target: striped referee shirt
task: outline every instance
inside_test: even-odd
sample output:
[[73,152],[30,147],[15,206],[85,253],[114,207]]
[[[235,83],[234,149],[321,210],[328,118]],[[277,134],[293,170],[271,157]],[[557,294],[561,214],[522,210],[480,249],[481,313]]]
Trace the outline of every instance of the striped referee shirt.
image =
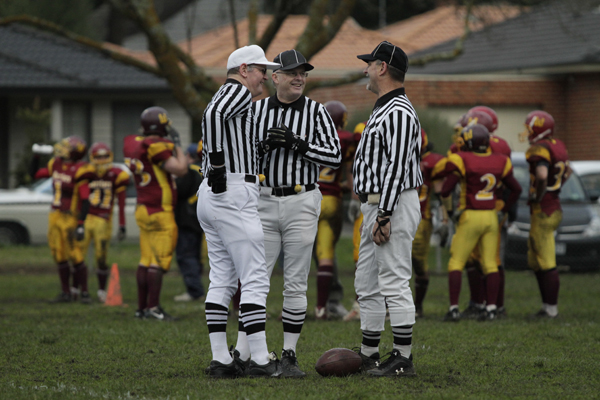
[[225,83],[213,97],[211,101],[204,111],[202,123],[203,137],[203,170],[206,177],[211,166],[209,154],[223,152],[225,157],[225,164],[227,172],[234,173],[258,174],[258,156],[255,131],[255,126],[251,107],[252,101],[252,96],[250,92],[243,84],[233,79],[227,79]]
[[399,88],[388,93],[378,99],[361,137],[357,150],[353,167],[354,189],[357,194],[365,194],[376,193],[381,194],[379,208],[388,211],[392,211],[396,209],[401,192],[408,189],[419,187],[423,182],[419,164],[419,157],[421,144],[420,135],[421,129],[417,114],[405,93],[405,88]]
[[265,140],[268,135],[267,130],[274,127],[279,127],[282,123],[308,143],[309,149],[304,155],[296,151],[279,148],[265,154],[260,161],[260,172],[265,175],[265,179],[260,185],[271,187],[292,187],[298,184],[305,185],[316,183],[319,176],[319,166],[321,165],[335,169],[341,165],[341,150],[336,128],[329,114],[323,105],[304,96],[292,103],[288,104],[281,103],[275,96],[255,102],[252,107],[256,120],[259,141]]

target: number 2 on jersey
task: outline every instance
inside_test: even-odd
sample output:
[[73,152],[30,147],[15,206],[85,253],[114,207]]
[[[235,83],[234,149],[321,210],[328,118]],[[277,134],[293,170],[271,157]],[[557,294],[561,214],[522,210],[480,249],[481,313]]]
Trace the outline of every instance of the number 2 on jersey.
[[482,182],[486,182],[486,186],[481,190],[476,193],[475,198],[477,200],[494,200],[494,194],[493,192],[496,185],[496,177],[492,174],[488,173],[481,176],[480,181]]

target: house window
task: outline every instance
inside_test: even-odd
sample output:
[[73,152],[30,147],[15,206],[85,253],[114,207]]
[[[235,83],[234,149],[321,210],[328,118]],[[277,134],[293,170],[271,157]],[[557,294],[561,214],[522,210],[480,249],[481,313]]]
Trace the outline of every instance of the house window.
[[117,162],[123,162],[123,141],[126,136],[139,133],[141,113],[147,108],[153,105],[149,103],[123,102],[112,102],[113,128],[113,141],[112,146],[114,154],[114,160]]
[[78,136],[85,140],[89,147],[91,138],[91,106],[89,102],[81,101],[63,101],[62,133],[62,137],[66,137],[74,135]]

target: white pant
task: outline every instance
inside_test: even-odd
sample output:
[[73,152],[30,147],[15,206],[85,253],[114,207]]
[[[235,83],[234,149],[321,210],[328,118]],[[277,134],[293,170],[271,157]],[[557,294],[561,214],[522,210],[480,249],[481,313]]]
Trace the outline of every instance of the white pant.
[[261,194],[259,202],[259,211],[264,233],[266,261],[270,277],[282,247],[284,255],[284,289],[283,294],[284,298],[283,307],[292,310],[306,309],[307,305],[306,293],[308,285],[308,276],[310,269],[314,242],[316,235],[321,206],[322,196],[318,188],[308,192],[282,197],[278,197],[267,194]]
[[231,299],[238,287],[238,277],[241,283],[241,304],[254,304],[265,306],[269,288],[269,278],[266,267],[262,226],[258,212],[259,189],[257,184],[244,182],[245,174],[227,174],[227,192],[214,194],[205,179],[199,188],[197,210],[198,219],[206,237],[210,269],[209,277],[210,281],[206,301],[228,307]]
[[391,326],[413,325],[415,321],[415,309],[411,290],[409,284],[412,273],[412,264],[411,257],[412,245],[421,217],[418,195],[417,190],[411,189],[401,193],[398,205],[390,219],[391,232],[389,241],[379,246],[372,241],[372,229],[376,222],[378,205],[362,204],[361,209],[364,219],[355,279],[355,288],[360,306],[361,324],[361,330],[379,332],[383,331],[386,311],[386,301],[389,309]]

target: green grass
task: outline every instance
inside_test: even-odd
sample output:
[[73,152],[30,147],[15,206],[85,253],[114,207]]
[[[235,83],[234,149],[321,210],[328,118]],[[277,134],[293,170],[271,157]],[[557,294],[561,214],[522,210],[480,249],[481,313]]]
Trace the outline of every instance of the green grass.
[[[111,260],[119,263],[124,300],[130,307],[106,307],[96,303],[89,306],[78,304],[51,305],[46,302],[59,292],[58,278],[47,247],[0,248],[0,399],[289,399],[324,399],[473,398],[598,398],[600,391],[600,347],[599,274],[561,274],[560,317],[552,321],[530,321],[526,317],[539,308],[539,296],[534,277],[528,272],[508,272],[507,277],[507,319],[489,323],[462,321],[456,324],[440,322],[448,306],[446,274],[433,274],[425,306],[426,317],[414,326],[413,350],[418,377],[413,379],[377,379],[360,376],[344,378],[322,378],[314,370],[314,363],[324,351],[334,347],[353,347],[360,344],[360,322],[316,321],[311,319],[316,297],[314,268],[309,281],[309,314],[298,345],[300,367],[309,374],[305,380],[255,380],[211,381],[202,372],[212,358],[202,303],[175,303],[172,299],[184,289],[175,264],[172,272],[165,276],[162,298],[164,309],[181,319],[175,322],[141,321],[132,318],[136,303],[135,272],[139,250],[133,245],[119,245],[111,249]],[[280,351],[282,344],[282,329],[276,318],[282,308],[282,275],[276,269],[268,302],[267,337],[270,349]],[[338,251],[342,282],[346,289],[345,304],[348,309],[353,301],[353,268],[349,239],[344,238]],[[382,338],[381,352],[390,351],[392,339],[389,325]],[[237,323],[230,319],[228,334],[230,343],[235,343]],[[464,281],[461,304],[466,304],[468,291]],[[90,287],[95,292],[97,279],[91,274]],[[206,270],[203,283],[209,283]]]

